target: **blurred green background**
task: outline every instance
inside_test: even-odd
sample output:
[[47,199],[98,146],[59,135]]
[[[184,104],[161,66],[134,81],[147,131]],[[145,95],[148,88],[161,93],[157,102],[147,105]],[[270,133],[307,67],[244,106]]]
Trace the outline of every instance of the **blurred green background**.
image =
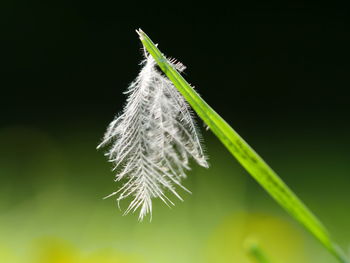
[[[199,6],[187,4],[178,8],[166,5],[156,10],[136,3],[65,1],[42,2],[18,0],[1,2],[2,43],[3,47],[1,74],[0,175],[0,263],[159,263],[163,262],[248,263],[255,261],[246,255],[244,247],[249,240],[255,240],[274,263],[337,262],[327,252],[280,208],[249,176],[210,132],[202,129],[211,167],[206,170],[193,164],[184,185],[192,191],[192,195],[180,191],[186,202],[171,199],[177,204],[171,210],[158,200],[154,201],[153,219],[139,223],[136,215],[122,216],[113,198],[101,200],[121,185],[113,181],[113,175],[102,151],[95,150],[108,124],[122,108],[125,98],[122,93],[137,74],[141,57],[140,44],[134,29],[140,27],[152,37],[166,54],[177,58],[189,67],[184,76],[196,86],[203,98],[227,120],[280,175],[287,183],[321,219],[342,247],[350,254],[350,172],[349,77],[350,41],[347,6],[337,6],[288,2],[279,6],[264,3],[230,6],[221,5]],[[127,202],[122,202],[122,208],[127,208]]]

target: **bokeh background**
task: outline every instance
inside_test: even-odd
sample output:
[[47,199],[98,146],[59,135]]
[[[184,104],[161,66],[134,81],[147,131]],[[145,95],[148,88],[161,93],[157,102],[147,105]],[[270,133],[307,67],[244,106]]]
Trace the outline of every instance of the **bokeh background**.
[[1,34],[1,73],[0,174],[0,263],[196,263],[247,263],[255,261],[246,255],[245,248],[250,241],[258,242],[272,262],[295,263],[311,262],[326,263],[337,262],[319,244],[284,212],[255,182],[209,131],[202,130],[211,167],[206,170],[194,165],[184,185],[193,191],[192,195],[180,191],[186,202],[175,201],[176,205],[172,210],[156,200],[152,219],[139,223],[136,215],[123,216],[113,199],[101,199],[119,187],[102,152],[95,150],[108,124],[122,108],[125,98],[122,92],[138,73],[142,47],[134,30],[140,27],[152,37],[164,53],[178,59],[188,66],[184,77],[195,86],[204,99],[248,141],[322,220],[339,243],[348,252],[350,247],[350,177],[349,72],[350,50],[349,9],[329,2],[325,5],[287,2],[277,6],[261,2],[228,6],[215,2],[197,5],[165,2],[159,8],[150,3],[107,1],[47,1],[3,0],[0,7]]

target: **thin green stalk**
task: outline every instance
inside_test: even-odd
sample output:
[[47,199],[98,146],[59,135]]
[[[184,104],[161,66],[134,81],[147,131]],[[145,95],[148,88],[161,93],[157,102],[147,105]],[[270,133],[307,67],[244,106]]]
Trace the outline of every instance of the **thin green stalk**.
[[254,260],[254,262],[259,263],[272,263],[272,261],[268,258],[266,254],[261,248],[258,243],[254,241],[248,240],[245,245],[245,246],[248,256]]
[[293,217],[299,222],[337,258],[340,262],[349,263],[345,255],[332,240],[327,230],[313,214],[303,203],[253,149],[240,137],[238,133],[209,106],[196,92],[188,83],[171,65],[152,41],[142,30],[137,31],[144,46],[153,57],[161,69],[173,83],[180,92],[199,116],[232,154],[250,174],[269,194],[274,199]]

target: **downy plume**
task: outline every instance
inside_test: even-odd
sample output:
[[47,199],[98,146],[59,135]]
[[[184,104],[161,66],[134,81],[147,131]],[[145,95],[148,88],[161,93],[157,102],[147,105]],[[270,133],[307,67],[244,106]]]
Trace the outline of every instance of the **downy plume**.
[[[130,85],[125,93],[128,97],[126,104],[121,115],[117,116],[109,125],[102,142],[98,148],[110,143],[110,148],[106,155],[114,165],[114,170],[118,170],[115,181],[123,180],[124,183],[120,189],[107,197],[117,195],[118,207],[120,201],[131,196],[132,200],[124,214],[135,211],[140,208],[139,220],[143,219],[146,214],[152,212],[152,198],[159,198],[169,206],[175,204],[165,195],[165,191],[169,191],[182,200],[174,188],[177,186],[189,192],[181,183],[181,179],[186,177],[185,170],[189,170],[188,162],[191,156],[200,166],[209,167],[201,145],[200,136],[188,104],[171,82],[157,69],[155,60],[144,50],[145,58],[141,63],[142,68],[138,76]],[[168,60],[180,73],[185,69],[184,65],[173,60]]]

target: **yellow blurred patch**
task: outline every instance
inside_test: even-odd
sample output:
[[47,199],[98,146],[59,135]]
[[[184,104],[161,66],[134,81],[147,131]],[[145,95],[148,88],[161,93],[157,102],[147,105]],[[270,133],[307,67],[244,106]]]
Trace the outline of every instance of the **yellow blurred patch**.
[[111,249],[107,249],[90,252],[85,252],[81,251],[72,245],[68,242],[54,238],[46,238],[41,240],[34,246],[36,247],[33,252],[34,254],[34,258],[33,263],[138,263],[142,262],[130,256],[126,256],[116,252]]
[[0,262],[18,262],[15,257],[14,253],[6,246],[4,244],[0,244]]
[[287,221],[272,215],[260,213],[242,213],[227,217],[215,230],[208,242],[207,253],[206,257],[208,263],[250,263],[254,262],[247,255],[247,240],[254,240],[259,243],[260,248],[268,255],[272,262],[295,263],[309,262],[306,257],[303,244],[304,242],[299,230],[292,225]]
[[58,239],[52,238],[44,238],[39,241],[35,244],[34,253],[34,263],[79,263],[79,254],[77,250],[73,246],[67,242]]

